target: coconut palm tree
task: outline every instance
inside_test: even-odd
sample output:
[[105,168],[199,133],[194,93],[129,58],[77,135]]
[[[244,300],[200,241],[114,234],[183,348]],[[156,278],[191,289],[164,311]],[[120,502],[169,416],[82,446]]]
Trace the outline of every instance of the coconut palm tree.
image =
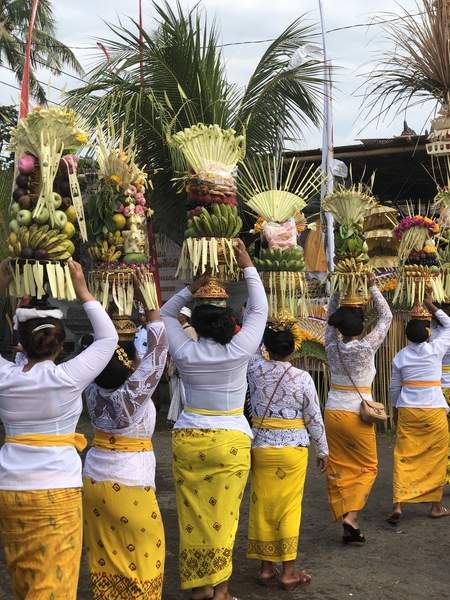
[[167,1],[153,4],[157,17],[156,31],[149,33],[140,29],[135,21],[130,28],[109,25],[117,39],[103,42],[107,57],[94,66],[88,75],[88,85],[69,93],[72,105],[94,123],[107,121],[107,115],[112,114],[115,121],[127,120],[128,128],[134,127],[141,160],[150,168],[160,169],[153,177],[152,205],[155,210],[155,230],[179,240],[186,222],[182,199],[177,200],[170,180],[186,167],[181,160],[177,162],[164,143],[168,124],[176,131],[200,122],[233,128],[238,133],[247,132],[247,156],[276,153],[279,148],[281,130],[285,138],[298,139],[302,137],[302,127],[319,125],[323,80],[323,61],[312,59],[295,68],[289,68],[290,58],[299,46],[305,45],[315,31],[314,27],[304,25],[302,16],[286,29],[266,50],[245,88],[240,88],[227,81],[224,57],[219,45],[220,33],[216,19],[209,25],[201,4],[184,13],[178,0],[174,11]]
[[[46,100],[45,90],[37,81],[34,70],[46,68],[54,75],[61,75],[63,66],[69,66],[79,75],[83,75],[83,69],[69,48],[56,39],[56,26],[52,4],[49,0],[40,0],[37,6],[36,20],[32,38],[32,44],[30,78],[30,93],[39,103],[44,104]],[[3,68],[7,68],[15,72],[17,80],[21,82],[23,75],[25,54],[30,22],[33,0],[0,0],[0,73]]]
[[377,54],[375,58],[376,66],[367,76],[367,88],[363,104],[369,112],[376,111],[377,116],[386,116],[392,109],[398,114],[406,107],[421,104],[428,99],[434,99],[441,108],[447,110],[450,100],[450,0],[416,0],[417,14],[402,8],[402,14],[382,13],[377,17],[391,47]]

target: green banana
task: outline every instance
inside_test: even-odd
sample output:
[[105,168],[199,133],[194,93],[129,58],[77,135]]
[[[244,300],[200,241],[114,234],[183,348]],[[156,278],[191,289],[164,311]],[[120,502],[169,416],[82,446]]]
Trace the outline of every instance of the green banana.
[[215,234],[211,218],[211,216],[205,209],[204,213],[202,210],[200,217],[201,222],[203,226],[204,231],[205,230],[208,237],[215,237]]
[[242,217],[238,216],[236,218],[236,224],[235,228],[229,237],[233,238],[237,237],[239,233],[242,228],[243,223],[241,218]]
[[219,220],[215,213],[214,214],[210,215],[210,217],[214,231],[214,236],[217,237],[222,237],[222,232]]
[[198,232],[199,237],[205,236],[206,233],[202,219],[198,216],[194,216],[193,219],[194,225]]

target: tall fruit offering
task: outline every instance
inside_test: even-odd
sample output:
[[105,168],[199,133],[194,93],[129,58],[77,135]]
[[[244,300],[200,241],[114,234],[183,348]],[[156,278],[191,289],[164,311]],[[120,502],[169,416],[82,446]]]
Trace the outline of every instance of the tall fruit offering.
[[[58,299],[76,299],[67,263],[75,249],[73,241],[77,236],[87,241],[87,234],[82,199],[77,177],[77,156],[71,153],[87,144],[87,137],[82,128],[81,119],[69,108],[52,106],[48,108],[35,107],[33,111],[21,119],[11,133],[10,149],[16,152],[16,178],[10,208],[9,236],[7,240],[7,248],[14,279],[10,287],[10,294],[15,297],[31,296],[40,299],[46,294],[46,285],[49,284],[51,294]],[[75,237],[77,225],[80,233]]]

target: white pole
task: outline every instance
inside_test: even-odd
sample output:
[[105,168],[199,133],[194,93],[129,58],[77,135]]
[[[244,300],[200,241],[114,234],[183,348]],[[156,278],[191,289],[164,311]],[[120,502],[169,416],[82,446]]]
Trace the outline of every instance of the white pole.
[[[332,192],[333,188],[333,157],[334,153],[333,140],[333,124],[332,101],[332,86],[330,62],[328,51],[327,39],[322,0],[318,0],[321,21],[323,48],[323,56],[325,65],[324,70],[324,120],[323,131],[322,154],[322,171],[326,176],[326,180],[322,183],[321,194],[321,198],[325,197],[326,192]],[[334,269],[334,245],[333,218],[331,214],[325,212],[327,241],[327,258],[330,271]]]

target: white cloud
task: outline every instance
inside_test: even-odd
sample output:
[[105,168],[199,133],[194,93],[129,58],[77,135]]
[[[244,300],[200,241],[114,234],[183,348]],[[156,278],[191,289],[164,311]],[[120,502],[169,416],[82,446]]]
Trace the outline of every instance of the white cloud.
[[[334,101],[335,145],[351,144],[355,137],[389,137],[400,134],[403,127],[403,114],[393,122],[389,119],[377,126],[370,124],[360,133],[365,123],[358,117],[361,99],[355,96],[355,91],[363,81],[359,75],[369,69],[360,66],[371,59],[371,53],[382,48],[383,37],[379,27],[347,27],[369,23],[372,18],[386,11],[399,14],[398,4],[393,0],[383,0],[368,3],[364,0],[323,0],[325,20],[328,33],[329,54],[334,64],[344,68],[335,73]],[[203,4],[210,23],[216,15],[221,27],[223,44],[275,38],[298,17],[307,14],[306,24],[320,23],[318,0],[304,0],[300,3],[289,0],[204,0]],[[96,40],[113,39],[113,35],[106,23],[117,24],[119,16],[125,27],[132,27],[129,17],[138,21],[137,2],[128,3],[121,0],[79,0],[73,5],[65,5],[53,0],[54,10],[58,25],[58,38],[72,48],[85,67],[91,60]],[[245,85],[268,44],[251,43],[224,47],[229,81]],[[408,110],[406,117],[409,125],[418,132],[423,128],[429,128],[427,120],[431,107],[426,110],[420,107]],[[11,95],[19,94],[4,84],[17,85],[11,73],[2,68],[0,78],[0,103],[10,103]],[[156,12],[149,0],[143,0],[144,27],[149,30],[154,29]],[[69,88],[79,85],[77,80],[66,75],[59,78],[49,78],[48,74],[41,74],[42,80],[60,88],[65,84]],[[319,147],[321,143],[321,131],[305,132],[307,142],[302,147]],[[417,11],[416,0],[400,0],[400,5],[413,12]],[[188,3],[183,0],[183,6],[195,6],[193,0]],[[175,8],[175,1],[170,0],[170,5]],[[52,92],[52,100],[59,99]],[[312,40],[321,43],[319,37]]]

